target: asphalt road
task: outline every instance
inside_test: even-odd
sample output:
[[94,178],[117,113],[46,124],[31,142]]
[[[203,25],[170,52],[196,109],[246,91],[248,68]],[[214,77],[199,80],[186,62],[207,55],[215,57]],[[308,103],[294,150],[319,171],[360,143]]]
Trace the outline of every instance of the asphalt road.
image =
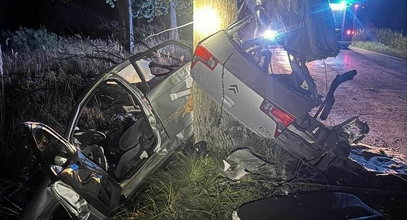
[[[353,116],[360,116],[361,119],[368,122],[370,128],[370,132],[362,141],[362,143],[379,147],[383,147],[402,154],[407,159],[407,60],[397,59],[381,55],[369,53],[361,51],[355,52],[351,50],[341,50],[340,54],[334,58],[329,58],[324,61],[315,61],[308,63],[311,74],[315,80],[320,94],[325,95],[328,87],[336,75],[351,70],[356,69],[358,73],[352,81],[345,82],[336,90],[335,94],[336,102],[325,124],[332,125],[337,124]],[[285,70],[288,64],[282,51],[276,51],[273,61],[274,65],[272,69],[276,72]]]

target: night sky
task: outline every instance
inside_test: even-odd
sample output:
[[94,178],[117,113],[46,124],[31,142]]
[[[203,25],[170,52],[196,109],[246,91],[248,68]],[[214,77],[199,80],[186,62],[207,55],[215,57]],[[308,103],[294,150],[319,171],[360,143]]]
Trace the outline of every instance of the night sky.
[[407,36],[407,0],[366,0],[359,8],[358,16],[363,24],[367,24],[370,23],[375,26],[379,28],[390,28],[394,30],[401,31]]
[[[105,19],[114,19],[117,13],[115,9],[111,9],[104,0],[14,0],[0,0],[0,30],[14,30],[20,27],[24,27],[39,28],[41,25],[54,32],[75,32],[79,30],[85,34],[94,35],[100,34],[100,32],[96,33],[92,31],[100,27]],[[407,33],[407,0],[363,0],[362,7],[360,7],[358,14],[362,24],[369,24],[381,28],[389,28]],[[332,2],[341,0],[332,0]]]

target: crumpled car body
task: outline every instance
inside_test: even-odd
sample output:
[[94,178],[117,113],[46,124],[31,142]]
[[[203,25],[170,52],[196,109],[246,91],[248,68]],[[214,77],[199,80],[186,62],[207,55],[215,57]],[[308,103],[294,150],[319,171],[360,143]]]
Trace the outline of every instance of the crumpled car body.
[[[350,145],[360,140],[367,134],[369,129],[366,123],[362,122],[356,117],[348,120],[336,126],[330,127],[325,126],[318,118],[325,120],[334,102],[334,92],[341,83],[353,79],[357,71],[351,71],[340,75],[333,81],[327,96],[323,101],[319,95],[315,84],[308,70],[305,62],[288,53],[288,59],[291,66],[292,72],[288,74],[279,74],[272,71],[270,61],[273,48],[279,46],[266,42],[263,38],[247,39],[247,30],[256,20],[249,16],[231,25],[227,30],[220,31],[206,38],[199,43],[195,51],[191,66],[191,75],[196,83],[226,111],[252,131],[261,137],[274,140],[286,150],[306,163],[325,171],[332,165],[340,165],[340,161],[347,158],[350,152]],[[315,115],[311,115],[312,109],[318,109]]]
[[84,92],[74,109],[64,135],[59,134],[47,125],[36,122],[24,122],[30,137],[30,144],[42,166],[47,169],[51,181],[43,186],[28,207],[24,210],[23,219],[46,219],[52,216],[59,204],[67,210],[70,215],[80,219],[107,219],[113,216],[124,201],[132,199],[147,175],[162,165],[175,150],[192,142],[192,111],[188,106],[192,79],[189,74],[192,48],[174,41],[168,41],[138,54],[124,61],[98,77]]

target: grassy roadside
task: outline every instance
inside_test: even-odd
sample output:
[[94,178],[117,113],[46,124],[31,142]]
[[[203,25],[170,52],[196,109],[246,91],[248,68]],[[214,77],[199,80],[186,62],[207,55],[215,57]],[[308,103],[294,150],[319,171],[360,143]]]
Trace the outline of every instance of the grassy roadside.
[[399,32],[395,32],[389,29],[379,29],[374,31],[369,32],[366,30],[362,30],[358,31],[356,35],[353,37],[351,45],[360,48],[375,52],[382,53],[388,55],[395,56],[401,58],[407,59],[407,37],[402,35],[403,34]]
[[137,198],[132,206],[124,209],[115,216],[115,219],[214,219],[231,219],[234,211],[237,211],[240,206],[247,202],[276,195],[284,195],[292,190],[284,185],[288,181],[269,176],[264,170],[248,174],[238,181],[233,181],[227,178],[222,175],[224,163],[214,155],[210,153],[205,156],[199,156],[192,152],[184,151],[175,154],[174,158],[169,165],[158,170],[146,180],[146,187]]
[[174,160],[165,168],[159,170],[147,180],[148,186],[140,195],[134,205],[134,213],[130,209],[115,217],[119,219],[230,219],[233,211],[237,209],[241,204],[259,197],[259,192],[255,187],[233,188],[219,173],[223,165],[212,156],[200,157],[192,154],[188,154],[179,152]]

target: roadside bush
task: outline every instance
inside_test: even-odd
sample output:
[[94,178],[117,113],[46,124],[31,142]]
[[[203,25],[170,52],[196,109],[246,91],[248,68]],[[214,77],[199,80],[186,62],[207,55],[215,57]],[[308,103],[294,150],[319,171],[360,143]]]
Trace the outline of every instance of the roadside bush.
[[41,49],[46,50],[54,49],[58,47],[59,39],[58,35],[54,33],[49,32],[43,27],[37,30],[26,28],[21,28],[14,32],[8,34],[9,36],[7,42],[8,46],[14,50],[20,52],[24,52]]
[[399,57],[403,58],[407,58],[407,37],[400,32],[396,32],[389,29],[384,29],[368,30],[364,29],[358,31],[352,40],[352,45],[358,47],[376,52],[382,53]]
[[13,33],[9,33],[10,38],[9,44],[3,53],[5,96],[5,119],[3,132],[0,136],[0,158],[2,162],[0,171],[9,177],[18,178],[22,174],[23,167],[30,166],[30,158],[25,155],[26,151],[23,147],[22,138],[24,134],[22,127],[23,121],[38,121],[48,124],[59,132],[63,131],[79,96],[86,86],[107,69],[129,56],[122,48],[115,39],[101,40],[92,40],[81,36],[61,37],[42,29],[37,31],[29,29],[21,29]]

